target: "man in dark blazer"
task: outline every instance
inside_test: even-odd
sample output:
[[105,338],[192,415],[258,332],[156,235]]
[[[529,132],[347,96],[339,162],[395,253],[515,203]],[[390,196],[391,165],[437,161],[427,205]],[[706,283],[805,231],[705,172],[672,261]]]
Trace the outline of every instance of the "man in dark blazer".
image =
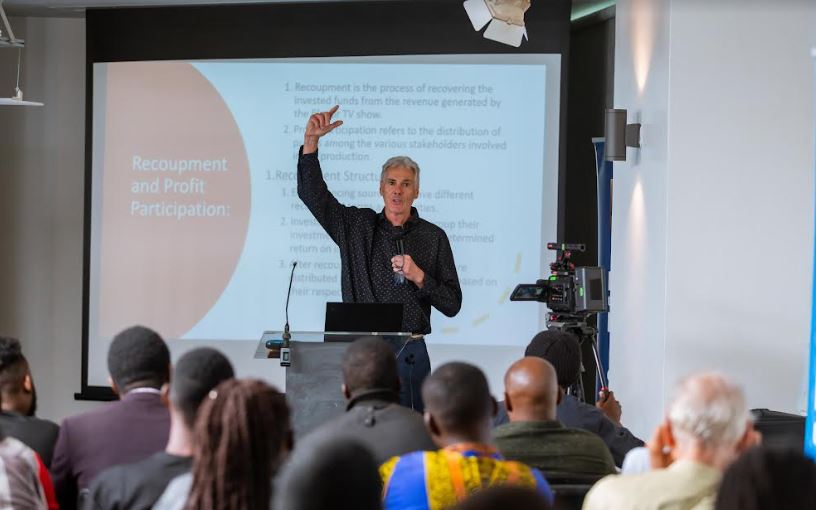
[[61,510],[76,508],[78,496],[100,472],[111,466],[138,461],[164,449],[169,437],[170,419],[168,410],[161,400],[161,388],[169,381],[170,357],[167,345],[157,333],[145,327],[137,326],[123,331],[114,338],[109,350],[107,362],[113,390],[121,400],[106,404],[87,413],[65,419],[60,430],[51,467],[53,479]]
[[308,444],[319,441],[328,436],[337,440],[356,440],[371,451],[378,465],[392,457],[419,450],[432,450],[436,449],[425,427],[422,415],[399,404],[399,377],[394,352],[391,346],[379,338],[368,337],[359,339],[349,345],[344,355],[342,366],[344,381],[341,389],[348,401],[346,413],[325,424],[304,438],[303,442]]
[[194,444],[193,429],[199,407],[215,387],[223,381],[234,377],[234,370],[228,359],[216,349],[204,347],[188,351],[175,362],[169,388],[165,387],[165,399],[170,411],[171,422],[170,437],[165,449],[139,462],[115,466],[99,474],[91,485],[84,510],[148,510],[153,507],[174,478],[190,471]]

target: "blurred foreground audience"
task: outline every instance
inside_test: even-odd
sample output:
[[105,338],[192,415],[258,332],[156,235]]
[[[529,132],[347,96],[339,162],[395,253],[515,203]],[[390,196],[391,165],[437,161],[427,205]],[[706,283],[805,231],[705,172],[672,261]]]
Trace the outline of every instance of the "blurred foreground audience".
[[435,446],[427,432],[421,414],[399,404],[399,377],[394,352],[390,345],[378,338],[371,337],[358,339],[349,345],[343,357],[342,368],[344,381],[342,391],[348,401],[346,413],[321,427],[305,438],[305,443],[328,437],[338,440],[357,440],[371,451],[378,465],[395,456],[419,450],[434,450]]
[[56,501],[49,502],[47,497],[45,488],[50,482],[42,478],[43,468],[36,453],[30,448],[17,439],[4,436],[0,430],[0,509],[22,509],[41,510],[57,508]]
[[553,479],[577,481],[595,481],[603,476],[616,472],[614,462],[608,448],[598,436],[582,429],[567,428],[556,419],[556,407],[564,396],[559,388],[555,369],[548,361],[537,357],[526,357],[512,364],[505,376],[505,404],[510,422],[495,428],[493,434],[495,444],[506,458],[519,461],[541,470],[549,482],[553,484]]
[[774,450],[763,447],[757,447],[749,450],[731,465],[726,471],[721,482],[716,504],[716,510],[767,510],[812,509],[816,508],[816,463],[799,452],[790,450]]
[[587,510],[659,509],[670,508],[679,510],[712,508],[723,472],[740,453],[758,441],[757,435],[751,426],[748,411],[742,389],[720,374],[705,373],[688,377],[678,385],[668,410],[667,418],[657,429],[649,447],[653,470],[635,475],[612,475],[601,480],[587,494],[583,508]]
[[149,510],[163,493],[171,479],[191,470],[193,449],[193,429],[200,404],[218,384],[234,377],[234,370],[228,359],[217,350],[210,348],[196,348],[181,356],[173,369],[170,385],[163,388],[163,395],[168,404],[171,422],[169,439],[164,450],[139,462],[113,467],[100,474],[92,484],[85,508],[96,510]]
[[361,443],[353,439],[338,440],[327,436],[322,436],[311,441],[306,445],[299,444],[289,461],[283,468],[276,484],[273,508],[291,510],[377,510],[381,509],[382,486],[378,471],[378,465],[371,451]]
[[[556,417],[565,427],[583,429],[599,436],[608,447],[617,466],[621,465],[627,452],[636,447],[643,446],[643,442],[632,434],[629,430],[620,424],[621,406],[611,391],[605,392],[598,404],[594,406],[580,401],[575,396],[567,394],[567,389],[577,382],[581,372],[581,349],[577,338],[571,333],[554,330],[546,330],[538,333],[531,341],[525,351],[525,356],[534,356],[546,360],[555,368],[561,397],[557,409]],[[502,404],[494,424],[500,425],[510,420]]]
[[37,452],[46,466],[50,468],[54,448],[60,428],[53,422],[35,417],[37,404],[36,391],[28,362],[23,354],[19,340],[8,337],[0,337],[0,397],[2,404],[2,411],[0,411],[0,424],[6,436],[16,438]]
[[223,382],[210,392],[201,407],[194,431],[192,472],[174,478],[154,507],[157,510],[180,509],[242,509],[265,510],[270,508],[273,479],[293,446],[289,410],[283,394],[263,381],[231,379]]
[[169,413],[161,398],[161,388],[170,378],[170,355],[166,344],[156,332],[145,327],[135,326],[125,330],[114,337],[108,352],[107,363],[113,390],[121,397],[119,401],[106,404],[89,412],[65,419],[61,427],[54,454],[51,470],[60,506],[64,510],[76,508],[80,491],[85,490],[101,471],[116,465],[138,461],[162,450],[167,443],[170,425]]
[[495,486],[475,493],[454,507],[453,510],[549,510],[553,508],[544,496],[534,489],[512,486]]
[[552,502],[552,494],[549,486],[539,471],[518,462],[504,460],[495,447],[490,444],[491,420],[496,411],[496,403],[490,394],[487,381],[480,369],[467,363],[446,363],[436,369],[423,383],[422,392],[425,405],[425,421],[431,437],[440,450],[429,452],[415,452],[391,459],[380,467],[383,480],[384,508],[388,510],[446,509],[465,499],[468,495],[490,486],[501,485],[514,485],[538,488],[548,502]]

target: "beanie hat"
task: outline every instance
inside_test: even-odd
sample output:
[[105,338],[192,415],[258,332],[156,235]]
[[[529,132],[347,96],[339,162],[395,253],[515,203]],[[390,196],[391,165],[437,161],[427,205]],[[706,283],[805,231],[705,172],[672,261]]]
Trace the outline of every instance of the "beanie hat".
[[542,358],[552,364],[556,372],[559,386],[566,388],[575,383],[580,375],[581,363],[581,352],[580,345],[576,336],[567,332],[556,330],[544,330],[535,335],[525,350],[525,356],[533,356]]

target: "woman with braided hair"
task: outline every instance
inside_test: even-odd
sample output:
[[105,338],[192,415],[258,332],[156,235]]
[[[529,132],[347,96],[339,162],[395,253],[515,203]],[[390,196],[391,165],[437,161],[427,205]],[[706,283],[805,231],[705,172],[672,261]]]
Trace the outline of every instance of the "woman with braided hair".
[[194,431],[193,471],[173,480],[154,508],[164,510],[226,510],[269,509],[272,495],[272,480],[292,447],[292,436],[289,410],[283,394],[263,381],[231,379],[220,384],[205,399],[199,412]]

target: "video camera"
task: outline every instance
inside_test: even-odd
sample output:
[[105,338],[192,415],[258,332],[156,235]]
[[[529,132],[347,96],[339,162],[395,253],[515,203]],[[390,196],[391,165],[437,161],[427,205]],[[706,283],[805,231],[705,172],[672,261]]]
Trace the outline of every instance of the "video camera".
[[552,312],[564,314],[585,316],[594,313],[608,311],[606,277],[602,267],[576,267],[570,259],[573,251],[583,252],[587,249],[583,243],[547,243],[547,249],[556,251],[556,261],[550,264],[551,276],[547,279],[540,279],[534,284],[518,284],[510,296],[510,301],[536,301],[544,303]]

